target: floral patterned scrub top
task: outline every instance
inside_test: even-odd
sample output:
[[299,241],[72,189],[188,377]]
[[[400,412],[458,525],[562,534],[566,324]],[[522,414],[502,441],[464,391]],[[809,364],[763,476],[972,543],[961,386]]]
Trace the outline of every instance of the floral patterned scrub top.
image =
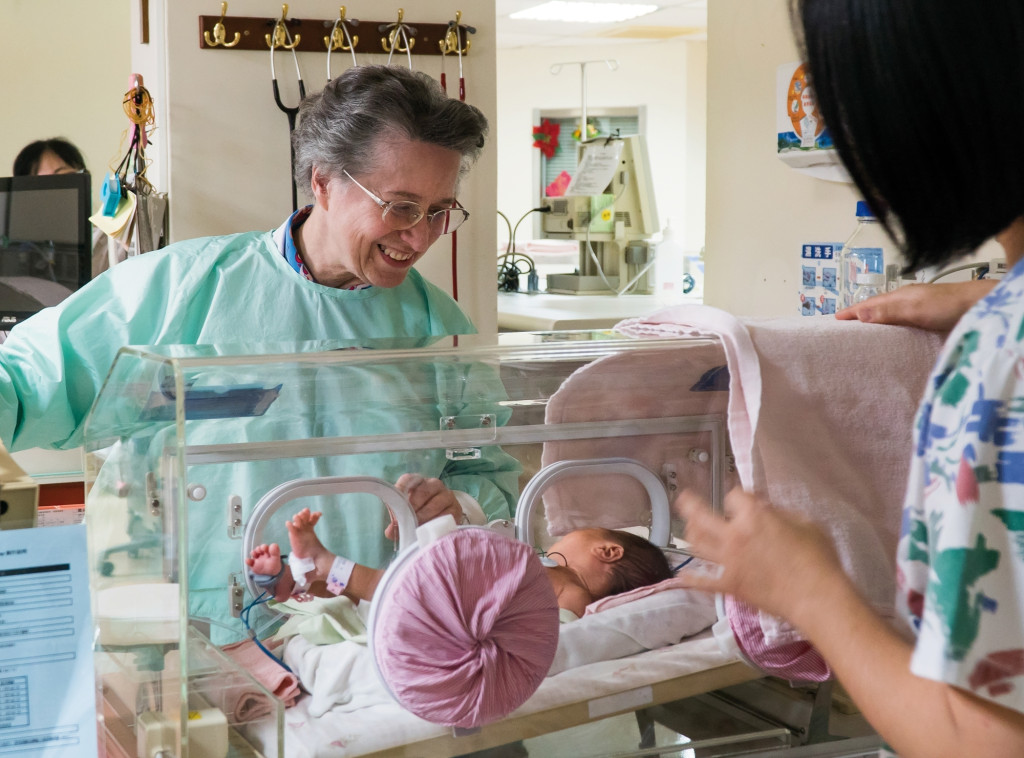
[[994,291],[967,313],[950,336],[933,373],[918,414],[915,443],[898,553],[898,606],[918,634],[910,669],[919,676],[946,682],[1016,711],[1024,711],[1024,265],[1021,261]]

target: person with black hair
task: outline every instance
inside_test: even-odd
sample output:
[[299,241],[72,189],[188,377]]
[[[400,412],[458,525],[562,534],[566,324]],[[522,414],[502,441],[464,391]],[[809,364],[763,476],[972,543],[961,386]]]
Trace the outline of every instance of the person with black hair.
[[[1019,134],[1024,118],[1024,4],[999,0],[792,0],[793,24],[814,84],[820,112],[858,189],[901,249],[910,270],[942,266],[970,253],[993,236],[1004,248],[1010,271],[999,284],[909,286],[897,296],[867,301],[850,315],[881,322],[926,315],[938,326],[953,327],[919,408],[897,560],[899,627],[881,619],[846,576],[829,541],[814,524],[773,507],[756,494],[736,491],[726,497],[727,518],[717,517],[698,497],[686,492],[676,502],[687,523],[685,536],[698,556],[720,564],[720,575],[692,578],[693,587],[727,593],[789,621],[817,648],[878,733],[902,758],[977,755],[1018,758],[1024,754],[1024,377],[1024,146]],[[935,308],[944,292],[952,302]]]
[[67,139],[56,137],[31,142],[19,152],[14,161],[12,169],[12,176],[48,175],[81,172],[87,171],[85,161],[79,149]]

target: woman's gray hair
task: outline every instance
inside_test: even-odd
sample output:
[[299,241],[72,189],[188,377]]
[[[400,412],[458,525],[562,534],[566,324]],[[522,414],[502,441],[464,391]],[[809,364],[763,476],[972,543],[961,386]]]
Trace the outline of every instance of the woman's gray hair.
[[298,125],[292,136],[294,155],[294,177],[297,186],[310,192],[313,166],[340,178],[343,169],[355,175],[373,172],[378,156],[377,146],[382,139],[406,138],[453,150],[462,156],[460,176],[466,172],[480,154],[488,128],[487,120],[478,108],[448,97],[437,81],[425,74],[404,68],[379,65],[363,65],[350,68],[327,84],[322,91],[306,98],[300,104]]

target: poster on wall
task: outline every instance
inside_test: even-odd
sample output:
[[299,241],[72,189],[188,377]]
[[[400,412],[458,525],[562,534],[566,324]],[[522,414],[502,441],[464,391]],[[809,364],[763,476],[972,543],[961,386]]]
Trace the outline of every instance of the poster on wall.
[[806,65],[800,61],[780,65],[777,69],[777,154],[781,160],[800,172],[816,178],[840,182],[851,182],[849,176],[839,161],[828,129],[818,110],[813,86],[809,79]]

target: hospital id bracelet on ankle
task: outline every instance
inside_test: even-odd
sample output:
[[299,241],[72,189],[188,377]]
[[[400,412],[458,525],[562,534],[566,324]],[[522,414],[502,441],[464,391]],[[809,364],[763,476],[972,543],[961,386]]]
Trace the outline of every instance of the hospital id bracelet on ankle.
[[315,562],[312,558],[300,557],[292,555],[289,559],[289,565],[293,579],[295,583],[292,594],[297,594],[303,592],[309,588],[309,584],[306,579],[308,573],[315,571]]
[[351,560],[340,556],[335,557],[328,575],[327,584],[328,591],[335,595],[341,595],[344,591],[348,584],[356,564]]

